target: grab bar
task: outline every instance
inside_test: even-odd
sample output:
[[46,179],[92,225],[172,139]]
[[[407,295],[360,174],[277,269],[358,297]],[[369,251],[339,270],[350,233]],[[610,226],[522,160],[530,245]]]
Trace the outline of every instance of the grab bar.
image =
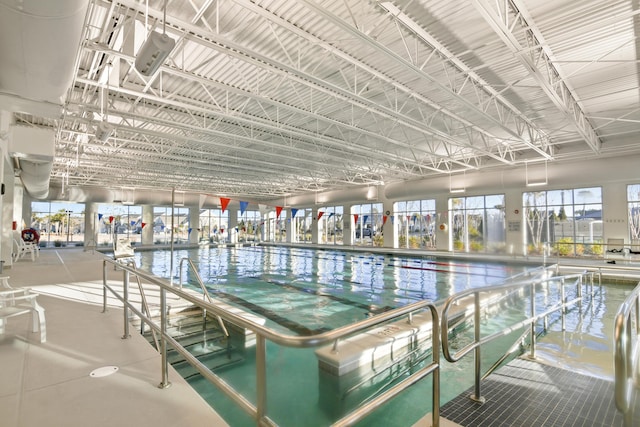
[[[209,381],[217,386],[255,420],[258,425],[276,425],[266,414],[267,395],[266,384],[266,341],[268,340],[280,345],[297,348],[310,348],[338,341],[386,322],[409,315],[417,311],[430,310],[432,320],[431,343],[433,349],[440,348],[440,324],[438,310],[432,302],[424,300],[405,306],[381,313],[352,324],[311,336],[294,336],[283,334],[210,302],[201,300],[191,293],[186,292],[155,276],[124,265],[117,265],[118,268],[135,275],[160,288],[160,301],[163,315],[159,326],[137,309],[128,301],[126,287],[121,297],[107,281],[108,270],[107,265],[115,263],[106,257],[103,261],[103,304],[106,310],[107,300],[107,290],[151,327],[160,333],[161,343],[160,350],[162,358],[162,380],[159,387],[164,388],[169,386],[168,377],[167,342],[177,351]],[[235,325],[250,330],[256,334],[256,404],[251,402],[208,368],[166,332],[166,292],[170,292],[179,297],[224,318]],[[351,425],[361,420],[384,404],[428,375],[432,375],[432,427],[439,427],[440,375],[439,351],[433,351],[431,364],[427,365],[373,399],[361,405],[334,423],[334,427]]]
[[[203,293],[203,297],[210,303],[212,303],[212,299],[202,279],[193,262],[190,258],[185,257],[180,260],[179,269],[179,285],[182,290],[182,271],[183,261],[187,261],[189,266],[193,272],[198,282]],[[226,337],[229,337],[229,334],[227,330],[221,317],[218,314],[217,319],[220,327],[224,333]],[[203,315],[206,319],[206,308],[203,312]]]
[[[451,296],[446,300],[442,312],[441,339],[444,358],[450,362],[456,362],[470,352],[474,350],[475,368],[475,375],[474,379],[475,389],[474,394],[471,395],[471,399],[481,403],[485,399],[480,395],[481,367],[480,350],[483,345],[518,329],[529,326],[531,330],[531,358],[535,358],[535,323],[539,320],[560,309],[563,320],[562,326],[563,330],[565,326],[564,320],[565,310],[567,306],[582,300],[582,278],[584,274],[574,274],[565,276],[556,276],[545,278],[540,278],[513,283],[497,285],[463,291]],[[488,336],[482,337],[480,315],[482,306],[481,293],[492,293],[501,294],[523,290],[529,288],[530,306],[530,316]],[[451,352],[449,341],[449,312],[452,306],[462,299],[472,297],[474,336],[473,341],[455,353]],[[535,308],[535,286],[542,284],[548,284],[560,280],[560,293],[559,302],[546,311],[537,314]],[[576,283],[578,296],[570,301],[566,301],[564,289],[566,280],[576,279]]]
[[[624,427],[632,427],[634,396],[636,392],[640,359],[640,282],[621,305],[616,315],[614,323],[614,345],[615,399],[616,407],[624,415]],[[633,331],[633,319],[635,313],[635,335]]]

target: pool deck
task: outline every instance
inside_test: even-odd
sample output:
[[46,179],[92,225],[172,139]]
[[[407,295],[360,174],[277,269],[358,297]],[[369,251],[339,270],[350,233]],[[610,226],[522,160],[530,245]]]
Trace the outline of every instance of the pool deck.
[[[9,276],[10,285],[15,288],[28,287],[39,293],[38,302],[45,308],[47,339],[45,343],[39,343],[39,334],[30,331],[29,315],[7,319],[6,333],[0,336],[0,424],[4,427],[50,427],[165,426],[227,426],[224,420],[169,366],[170,388],[158,388],[161,381],[161,357],[141,335],[132,331],[130,339],[123,339],[123,311],[114,300],[109,300],[110,307],[106,313],[102,313],[102,255],[76,249],[40,250],[40,256],[33,262],[27,258],[20,259],[11,269],[4,269],[2,276]],[[102,377],[89,375],[96,369],[113,366],[119,369],[111,375]]]
[[[80,426],[105,427],[114,425],[149,426],[223,426],[227,425],[195,391],[169,366],[170,388],[157,388],[161,381],[160,356],[143,337],[133,331],[129,339],[123,339],[123,314],[118,300],[109,299],[109,311],[102,313],[102,254],[85,252],[80,248],[40,250],[40,256],[33,262],[25,257],[0,274],[8,277],[13,288],[29,287],[40,294],[38,301],[46,309],[47,341],[40,344],[38,334],[30,331],[29,316],[14,317],[7,321],[5,334],[0,335],[0,409],[2,427]],[[476,418],[471,424],[456,418],[461,408],[445,405],[442,415],[459,424],[442,419],[441,426],[482,426]],[[95,369],[117,367],[115,373],[103,377],[90,375]],[[385,249],[380,252],[406,255],[424,255]],[[486,419],[501,418],[500,412],[482,415]],[[496,257],[495,262],[514,261],[513,257]],[[568,424],[547,423],[530,425],[564,426]],[[416,426],[429,426],[426,416]],[[513,377],[499,369],[497,373],[508,379]],[[606,267],[604,259],[590,263]],[[573,264],[581,265],[590,261],[576,260]],[[548,407],[539,407],[539,411],[549,411]],[[528,406],[526,411],[534,411],[535,407]],[[535,263],[536,260],[514,260]],[[492,386],[486,385],[487,396]],[[550,391],[543,391],[545,397]]]

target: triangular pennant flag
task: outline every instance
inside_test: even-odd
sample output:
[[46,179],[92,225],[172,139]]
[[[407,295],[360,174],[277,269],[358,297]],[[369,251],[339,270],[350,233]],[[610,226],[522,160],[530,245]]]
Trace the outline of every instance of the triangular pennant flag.
[[188,228],[188,233],[189,235],[192,231],[192,228],[190,228],[192,227]]
[[250,202],[245,201],[241,201],[239,202],[240,206],[240,210],[242,216],[243,215],[249,203]]
[[383,226],[386,222],[388,217],[386,216],[388,215],[383,215]]
[[130,225],[132,226],[135,225],[136,221],[130,221]]
[[283,208],[281,206],[277,206],[275,207],[276,209],[276,214],[278,220],[279,218]]
[[291,208],[291,218],[295,218],[296,215],[298,211],[299,210],[295,208]]
[[359,215],[358,214],[354,214],[354,224],[357,224],[359,217]]
[[220,228],[220,233],[223,234],[224,232],[224,228]]
[[318,220],[321,220],[319,219],[323,216],[324,212],[323,211],[319,211],[317,217]]
[[258,204],[258,208],[260,213],[263,215],[267,213],[268,211],[268,206],[264,204]]
[[102,220],[103,214],[98,213],[98,219],[101,220]]
[[335,213],[332,212],[330,213],[328,218],[332,218],[330,217],[334,216]]
[[369,216],[368,215],[364,215],[363,218],[363,224],[366,224]]
[[230,201],[230,200],[231,199],[227,198],[220,197],[220,201],[222,212],[224,213]]
[[147,224],[148,223],[142,222],[141,224],[141,228],[144,229],[144,228]]
[[109,216],[109,223],[112,223],[114,218],[114,216]]

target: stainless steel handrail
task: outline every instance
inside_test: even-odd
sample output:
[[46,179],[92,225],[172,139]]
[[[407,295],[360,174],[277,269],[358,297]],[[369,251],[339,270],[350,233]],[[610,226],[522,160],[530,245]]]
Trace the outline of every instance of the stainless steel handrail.
[[[471,398],[479,402],[484,402],[480,392],[481,372],[481,365],[480,352],[482,345],[506,334],[528,326],[531,328],[531,357],[535,358],[535,325],[538,320],[546,317],[552,313],[560,310],[563,320],[562,324],[563,330],[565,325],[564,321],[565,307],[581,301],[582,297],[582,273],[563,276],[541,277],[513,283],[496,285],[464,291],[451,296],[445,302],[441,316],[441,339],[444,358],[450,362],[455,363],[470,352],[474,351],[475,364],[474,393]],[[481,294],[509,293],[525,289],[530,288],[530,316],[488,336],[482,337],[480,316],[482,305]],[[456,352],[452,354],[449,343],[449,312],[451,308],[457,301],[473,296],[473,314],[474,340]],[[536,313],[535,304],[536,286],[556,282],[560,282],[560,295],[559,302],[544,312]],[[565,301],[565,282],[574,279],[577,287],[577,297],[569,301]],[[592,280],[589,286],[593,287]],[[594,293],[591,288],[590,294]]]
[[[624,415],[624,427],[631,427],[633,415],[633,401],[638,385],[639,375],[638,371],[640,360],[640,282],[621,305],[616,315],[614,323],[614,361],[615,383],[615,401],[617,409]],[[635,334],[633,326],[633,319],[635,313]]]
[[[179,286],[181,290],[183,281],[182,278],[183,262],[187,261],[189,266],[193,272],[200,287],[203,293],[203,297],[211,304],[212,300],[207,288],[204,283],[192,260],[187,257],[185,257],[180,260],[179,269]],[[225,336],[229,337],[229,334],[225,326],[222,318],[218,314],[217,319],[220,327],[225,335]],[[206,320],[206,310],[203,310],[203,315]]]
[[[107,290],[122,302],[125,308],[125,313],[129,309],[155,330],[160,332],[162,361],[162,380],[159,387],[167,387],[169,383],[167,379],[168,365],[166,354],[166,343],[170,344],[178,352],[208,380],[217,386],[246,412],[255,419],[258,425],[276,425],[266,414],[267,391],[266,386],[266,341],[268,340],[280,345],[297,348],[308,348],[315,347],[333,342],[334,349],[338,348],[338,341],[391,320],[408,316],[417,311],[429,310],[432,317],[432,362],[378,396],[364,404],[334,423],[334,427],[350,425],[360,420],[397,395],[428,375],[432,373],[432,426],[439,427],[440,376],[439,371],[440,325],[438,311],[431,301],[421,301],[373,316],[352,324],[311,336],[293,336],[280,333],[211,302],[201,300],[198,296],[173,286],[168,282],[150,274],[117,263],[107,257],[103,261],[103,304],[105,311],[107,304]],[[169,292],[195,305],[207,310],[240,327],[248,329],[256,334],[256,405],[252,403],[192,355],[167,333],[165,315],[159,327],[155,322],[133,306],[128,300],[128,291],[124,285],[128,283],[128,274],[136,275],[150,284],[159,287],[161,291],[161,307],[162,313],[166,313],[166,298],[162,298],[165,293]],[[114,264],[116,268],[124,271],[123,292],[122,296],[107,282],[108,264]],[[125,330],[128,334],[128,322],[125,315]]]

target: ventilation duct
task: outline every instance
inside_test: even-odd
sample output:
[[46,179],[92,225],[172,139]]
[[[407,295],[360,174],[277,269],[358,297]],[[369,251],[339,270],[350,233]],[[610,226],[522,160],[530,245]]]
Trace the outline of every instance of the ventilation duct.
[[10,126],[9,137],[9,154],[16,159],[16,168],[19,169],[19,173],[26,191],[33,197],[37,199],[42,199],[48,197],[48,190],[54,154],[54,139],[55,135],[54,130],[48,129],[14,125]]
[[19,161],[20,173],[20,177],[25,188],[31,197],[38,199],[44,199],[48,196],[49,190],[49,180],[52,168],[52,162],[44,162],[22,159]]
[[[79,45],[89,0],[59,0],[53,1],[31,0],[0,0],[0,77],[0,95],[0,108],[10,111],[20,111],[32,114],[36,114],[32,109],[38,110],[37,102],[41,102],[50,107],[56,104],[59,108],[58,115],[60,115],[63,98],[72,81],[75,59]],[[35,101],[32,106],[28,101]],[[51,113],[56,112],[50,108]]]

